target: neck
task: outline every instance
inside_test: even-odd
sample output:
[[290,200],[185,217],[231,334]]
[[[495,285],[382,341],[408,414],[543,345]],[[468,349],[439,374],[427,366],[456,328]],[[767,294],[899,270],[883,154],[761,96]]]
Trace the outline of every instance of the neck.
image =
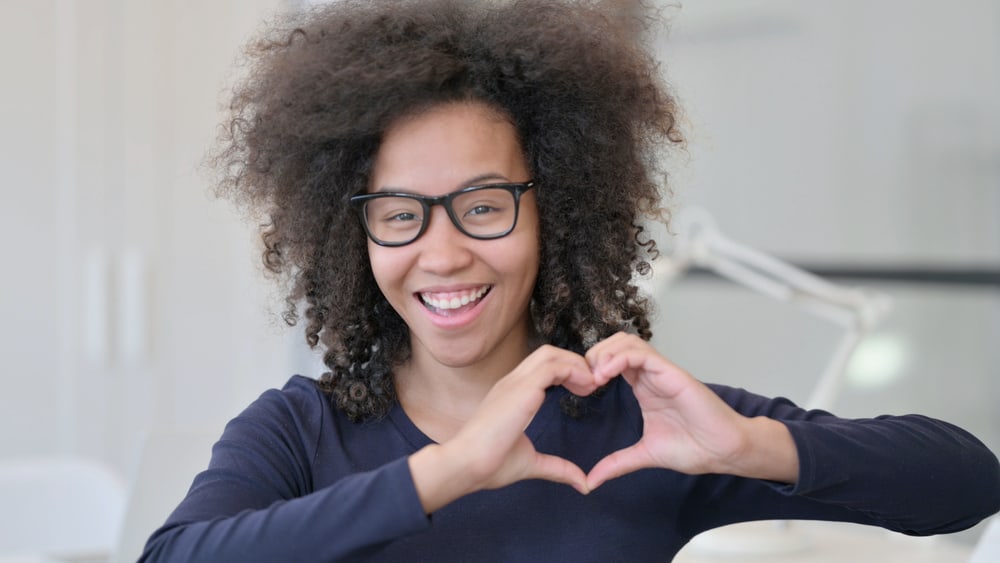
[[489,375],[467,368],[437,367],[437,377],[424,377],[424,371],[411,364],[397,370],[395,381],[398,396],[401,406],[418,427],[434,439],[439,439],[435,432],[428,431],[421,422],[429,417],[441,420],[437,422],[451,421],[459,427],[471,418],[485,396],[501,376]]
[[501,349],[494,350],[488,357],[468,365],[454,366],[441,363],[425,348],[417,342],[411,342],[412,357],[404,364],[396,368],[394,379],[398,398],[404,410],[417,427],[433,440],[441,443],[455,434],[475,413],[483,399],[496,383],[514,369],[538,345],[526,338],[518,342],[506,341]]

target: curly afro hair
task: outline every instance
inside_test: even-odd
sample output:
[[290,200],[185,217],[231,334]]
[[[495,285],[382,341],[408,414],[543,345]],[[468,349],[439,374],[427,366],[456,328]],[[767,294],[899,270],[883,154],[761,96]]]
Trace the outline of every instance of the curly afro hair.
[[[460,0],[341,0],[282,18],[246,49],[246,73],[234,90],[228,114],[210,162],[219,173],[217,191],[265,219],[262,229],[264,266],[288,286],[285,320],[294,325],[304,315],[306,340],[311,347],[322,345],[327,372],[319,384],[353,420],[383,417],[396,400],[391,371],[410,354],[408,329],[377,288],[368,260],[365,234],[347,199],[365,190],[382,135],[396,120],[445,102],[476,101],[496,109],[515,124],[534,179],[541,226],[540,270],[532,299],[532,316],[542,341],[581,353],[603,337],[628,329],[649,340],[648,305],[633,282],[634,274],[647,275],[657,248],[641,225],[644,218],[665,218],[660,202],[666,176],[659,165],[666,150],[683,142],[676,125],[677,107],[653,59],[641,46],[645,10],[640,2],[522,0],[475,2]],[[571,414],[581,413],[586,400],[572,396],[563,406]]]

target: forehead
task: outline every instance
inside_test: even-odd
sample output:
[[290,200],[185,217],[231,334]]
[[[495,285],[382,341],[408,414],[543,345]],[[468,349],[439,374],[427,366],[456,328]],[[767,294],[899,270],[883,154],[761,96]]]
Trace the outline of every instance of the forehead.
[[475,102],[460,102],[439,105],[397,120],[385,133],[376,155],[369,191],[377,191],[389,187],[417,191],[446,192],[469,184],[479,178],[491,177],[501,181],[524,181],[528,179],[528,171],[521,144],[515,127],[501,112],[484,104]]

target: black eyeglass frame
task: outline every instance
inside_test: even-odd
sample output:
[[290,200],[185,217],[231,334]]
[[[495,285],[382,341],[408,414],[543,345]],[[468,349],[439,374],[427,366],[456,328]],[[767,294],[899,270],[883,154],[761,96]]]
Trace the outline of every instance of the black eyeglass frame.
[[[359,213],[361,222],[368,237],[377,245],[387,247],[399,247],[413,243],[425,232],[428,225],[432,206],[439,205],[444,207],[451,222],[461,233],[471,238],[479,240],[491,240],[501,238],[511,233],[516,226],[519,215],[520,201],[520,196],[535,186],[535,182],[530,180],[522,183],[500,183],[469,186],[440,196],[426,196],[402,192],[385,192],[358,194],[351,197],[349,202]],[[488,235],[478,235],[470,233],[464,229],[452,206],[452,201],[458,196],[483,189],[503,189],[510,192],[514,199],[514,218],[509,229],[499,233]],[[401,197],[414,200],[420,203],[424,213],[419,230],[410,240],[403,242],[388,242],[376,238],[369,228],[365,206],[367,202],[384,197]]]

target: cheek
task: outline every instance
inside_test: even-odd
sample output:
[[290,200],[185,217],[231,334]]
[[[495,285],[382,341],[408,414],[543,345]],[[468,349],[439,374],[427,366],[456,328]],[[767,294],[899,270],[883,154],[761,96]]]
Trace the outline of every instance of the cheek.
[[519,240],[511,239],[512,246],[507,253],[496,253],[497,256],[504,256],[509,257],[502,264],[498,263],[497,267],[520,280],[522,290],[531,293],[537,280],[540,263],[540,250],[537,237],[527,236]]
[[371,269],[377,285],[384,295],[391,300],[392,287],[397,286],[401,276],[400,257],[390,256],[385,249],[369,242],[368,252]]

